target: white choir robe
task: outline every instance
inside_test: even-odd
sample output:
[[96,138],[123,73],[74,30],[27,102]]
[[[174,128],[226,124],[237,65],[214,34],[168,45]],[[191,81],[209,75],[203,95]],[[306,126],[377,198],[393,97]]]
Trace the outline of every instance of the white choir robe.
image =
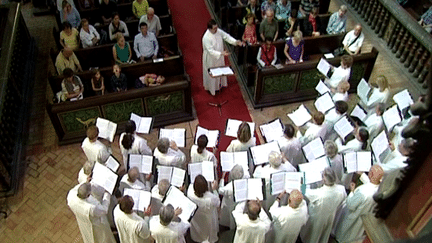
[[373,199],[373,194],[377,191],[379,186],[369,182],[362,185],[357,188],[349,194],[345,201],[344,215],[338,223],[336,229],[335,235],[338,242],[345,242],[343,243],[362,241],[364,233],[364,229],[362,220],[360,216],[364,214],[371,213],[374,206],[375,206],[375,202]]
[[211,243],[217,242],[218,238],[217,234],[219,230],[218,215],[218,209],[220,205],[220,200],[218,195],[214,193],[208,191],[204,193],[203,197],[199,198],[195,193],[193,186],[191,183],[187,192],[187,197],[197,204],[198,208],[191,220],[191,225],[190,232],[192,240],[196,242],[200,242],[207,241]]
[[366,109],[368,113],[375,113],[375,107],[378,103],[382,103],[386,104],[390,95],[390,93],[389,89],[385,89],[382,93],[378,88],[372,88],[372,91],[370,96],[366,104],[361,101],[360,102],[361,105]]
[[297,239],[302,226],[305,225],[308,219],[308,211],[306,203],[304,199],[297,208],[293,208],[288,205],[279,207],[279,202],[276,200],[269,210],[272,216],[273,220],[273,229],[275,233],[275,238],[274,243],[295,243]]
[[344,145],[342,145],[342,143],[340,139],[338,139],[334,142],[337,144],[338,148],[338,152],[340,153],[353,152],[357,152],[362,150],[363,143],[358,140],[355,138],[351,140]]
[[70,190],[67,196],[67,203],[70,208],[74,214],[77,220],[78,225],[82,235],[84,243],[114,243],[116,242],[112,233],[110,226],[108,222],[107,217],[108,206],[110,202],[110,195],[106,192],[103,197],[102,202],[100,202],[91,195],[87,199],[82,199],[77,196],[77,192],[80,185],[79,184]]
[[91,163],[98,162],[104,164],[108,158],[110,154],[109,150],[108,149],[103,143],[98,140],[94,141],[96,142],[92,142],[88,139],[90,138],[85,138],[83,142],[81,147],[87,157],[88,161],[93,162]]
[[339,101],[343,101],[348,102],[349,98],[348,92],[342,93],[341,93],[338,92],[334,94],[332,98],[334,102]]
[[405,163],[408,158],[408,157],[401,154],[398,150],[394,150],[386,159],[384,162],[385,163],[379,163],[379,164],[385,172],[388,172],[392,170],[402,168],[407,166],[409,164]]
[[271,222],[267,215],[265,211],[261,209],[259,216],[256,220],[250,220],[248,216],[244,211],[246,205],[245,201],[237,205],[235,209],[232,213],[236,223],[237,227],[233,243],[265,243],[265,234],[270,230]]
[[203,65],[203,83],[204,89],[209,91],[214,96],[216,91],[222,86],[227,87],[227,78],[224,76],[216,78],[212,78],[209,74],[208,69],[215,67],[225,66],[224,56],[222,53],[224,49],[223,41],[225,41],[232,45],[236,45],[236,40],[228,34],[222,30],[218,28],[217,33],[213,34],[207,29],[202,39],[203,53],[203,59],[202,57]]
[[166,154],[161,153],[158,149],[159,148],[155,148],[154,153],[154,157],[158,160],[159,164],[166,166],[171,166],[180,168],[185,169],[185,165],[186,157],[184,153],[179,149],[177,151],[171,148],[169,148]]
[[163,206],[162,201],[164,197],[159,193],[159,189],[157,184],[152,188],[151,193],[151,204],[150,202],[151,210],[151,216],[158,215],[159,215],[160,208]]
[[134,140],[131,148],[128,150],[123,147],[122,142],[123,138],[126,133],[122,133],[120,136],[119,141],[119,147],[120,147],[123,158],[123,162],[124,166],[128,166],[128,155],[131,154],[149,155],[151,156],[152,155],[152,151],[148,145],[147,146],[147,141],[143,138],[136,134],[133,134],[134,138]]
[[326,156],[327,158],[330,163],[330,167],[335,171],[338,181],[337,183],[343,185],[344,185],[342,177],[343,179],[344,175],[344,171],[343,158],[341,154],[338,154],[334,156],[336,157],[330,158],[327,156]]
[[84,173],[84,168],[81,168],[78,174],[78,183],[81,184],[87,182],[88,177],[89,176]]
[[222,178],[219,184],[219,194],[223,196],[221,204],[221,207],[220,220],[219,224],[228,227],[230,227],[230,229],[235,229],[235,223],[234,219],[232,215],[232,211],[234,210],[236,203],[234,202],[233,189],[233,183],[232,181],[230,182],[224,186],[224,178]]
[[336,89],[339,83],[343,81],[349,81],[349,80],[351,73],[351,68],[349,68],[345,69],[340,66],[336,68],[335,67],[332,76],[328,79],[325,80],[325,83],[332,88]]
[[294,138],[289,139],[285,136],[280,138],[277,141],[281,150],[281,151],[292,165],[297,168],[298,164],[301,164],[306,162],[306,161],[302,151],[302,147],[301,143],[299,139],[294,137]]
[[114,216],[115,224],[117,228],[119,234],[120,242],[123,243],[139,243],[152,242],[152,239],[150,237],[150,232],[148,224],[149,217],[145,217],[145,219],[139,216],[134,212],[127,214],[122,211],[121,210],[119,205],[117,205],[114,210]]
[[145,183],[141,182],[138,178],[135,182],[131,182],[127,179],[129,178],[128,174],[125,174],[122,178],[120,182],[119,190],[123,193],[124,188],[129,188],[133,189],[149,191],[151,190],[151,186],[149,181],[145,181]]
[[371,138],[375,138],[384,128],[384,123],[382,117],[383,116],[379,116],[375,113],[371,114],[370,114],[364,122],[367,127],[367,129],[369,133],[369,137]]
[[158,243],[186,243],[184,236],[190,226],[191,225],[187,222],[182,221],[178,222],[172,222],[167,226],[165,226],[160,223],[160,219],[159,215],[151,217],[150,224],[150,230],[152,238]]
[[301,142],[302,145],[304,145],[308,143],[318,137],[320,137],[324,141],[327,131],[327,127],[324,125],[318,125],[314,123],[309,122],[305,124],[305,125],[307,129],[305,133],[302,137],[299,138]]
[[300,234],[303,242],[314,242],[319,243],[324,242],[328,242],[332,228],[336,212],[338,208],[342,203],[346,197],[345,186],[335,184],[332,186],[328,186],[324,185],[323,187],[316,189],[307,189],[305,195],[309,200],[308,208],[309,212],[309,219],[305,227],[303,227]]
[[198,148],[198,146],[193,144],[190,151],[191,163],[196,163],[200,162],[207,161],[213,162],[215,168],[217,165],[217,160],[214,154],[206,149],[203,150],[201,154],[199,154],[197,150]]
[[240,142],[238,139],[232,140],[226,150],[228,152],[237,152],[246,151],[251,147],[255,146],[256,144],[256,139],[255,137],[251,137],[251,138],[248,142],[244,143]]

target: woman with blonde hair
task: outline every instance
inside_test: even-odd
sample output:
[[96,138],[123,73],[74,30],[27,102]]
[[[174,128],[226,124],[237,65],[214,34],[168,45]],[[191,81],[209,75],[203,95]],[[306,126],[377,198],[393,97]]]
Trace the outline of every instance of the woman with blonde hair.
[[368,100],[366,104],[364,104],[364,107],[369,110],[374,111],[375,106],[379,103],[383,103],[386,104],[389,96],[390,95],[388,82],[385,76],[381,75],[376,78],[375,82],[371,82],[372,86],[376,86],[376,88],[374,87],[372,89],[371,95]]
[[287,38],[287,39],[284,51],[285,56],[287,57],[286,64],[292,64],[299,63],[303,62],[304,47],[304,43],[303,36],[302,32],[298,30],[293,33],[293,37],[291,37]]
[[239,127],[238,131],[237,132],[237,138],[236,140],[232,140],[226,151],[228,152],[232,152],[247,151],[249,147],[255,146],[256,145],[256,141],[255,137],[252,136],[252,133],[248,123],[246,122],[242,122]]
[[116,63],[117,64],[130,63],[132,57],[132,53],[131,48],[128,42],[126,42],[124,37],[122,33],[118,33],[114,36],[116,36],[117,42],[113,47],[113,56]]

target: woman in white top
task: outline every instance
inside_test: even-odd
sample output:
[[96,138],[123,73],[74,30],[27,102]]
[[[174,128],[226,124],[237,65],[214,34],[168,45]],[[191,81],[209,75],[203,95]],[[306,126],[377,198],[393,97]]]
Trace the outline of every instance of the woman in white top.
[[248,123],[246,122],[242,122],[239,126],[239,128],[237,132],[237,138],[236,140],[232,140],[230,144],[226,150],[228,152],[232,152],[247,151],[249,147],[252,147],[256,145],[256,141],[255,137],[252,137],[250,127]]
[[[341,100],[347,102],[348,102],[349,95],[348,94],[348,90],[350,89],[350,85],[349,82],[344,80],[339,83],[334,93],[332,98],[334,102]],[[333,93],[333,90],[332,91]]]
[[358,127],[356,130],[355,135],[355,139],[352,140],[348,142],[347,143],[346,145],[342,145],[340,139],[335,140],[337,145],[338,145],[338,149],[340,153],[347,152],[355,152],[363,150],[366,150],[368,145],[367,142],[369,138],[369,133],[367,129],[363,127]]
[[372,91],[370,96],[366,104],[362,104],[366,110],[374,112],[375,107],[378,103],[382,103],[386,104],[387,101],[389,97],[390,93],[387,78],[383,75],[379,75],[381,76],[378,76],[375,82],[370,84],[378,86],[376,87],[378,88],[372,88]]
[[[199,136],[197,140],[197,145],[192,145],[190,152],[191,162],[192,163],[196,163],[206,161],[210,161],[214,163],[214,167],[216,168],[217,164],[217,160],[214,154],[206,149],[208,143],[208,139],[206,135],[202,134],[204,135]],[[215,148],[212,150],[215,151]]]
[[223,196],[221,206],[220,220],[219,224],[223,226],[230,227],[230,229],[235,229],[235,222],[232,213],[236,205],[234,201],[233,192],[233,181],[239,179],[245,178],[244,176],[245,174],[242,166],[236,164],[229,173],[229,181],[225,186],[224,179],[227,172],[224,172],[220,181],[218,193]]
[[128,155],[131,154],[152,155],[152,151],[148,145],[146,140],[136,134],[136,125],[134,121],[130,120],[125,124],[125,132],[120,135],[119,141],[119,145],[123,158],[123,165],[127,170],[129,166],[128,163]]
[[[328,140],[324,142],[325,153],[327,158],[330,164],[330,169],[331,167],[334,171],[337,177],[337,179],[336,183],[344,185],[345,179],[348,176],[344,173],[343,160],[342,155],[338,153],[338,148],[335,142],[331,141],[332,140]],[[347,187],[345,188],[349,188],[349,184],[350,180],[349,179],[346,183]]]
[[332,67],[333,71],[333,72],[332,76],[328,79],[326,77],[325,82],[330,88],[336,89],[339,83],[343,81],[349,81],[349,80],[351,73],[351,67],[353,63],[353,59],[350,55],[345,55],[341,57],[341,64],[340,66],[336,68]]

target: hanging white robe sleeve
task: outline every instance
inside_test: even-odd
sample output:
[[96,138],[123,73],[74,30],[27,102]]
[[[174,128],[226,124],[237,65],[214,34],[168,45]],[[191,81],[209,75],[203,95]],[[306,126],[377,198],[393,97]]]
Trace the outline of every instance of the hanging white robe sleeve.
[[362,194],[359,190],[359,188],[357,188],[354,192],[349,194],[349,195],[346,199],[346,205],[348,210],[352,212],[354,212],[361,206],[364,201],[363,195]]
[[91,208],[90,213],[90,215],[96,217],[100,217],[107,214],[110,201],[110,194],[107,192],[105,192],[102,201],[102,203],[96,206]]
[[140,237],[143,239],[147,239],[150,235],[149,224],[149,218],[147,215],[137,226],[135,230],[135,233]]
[[272,62],[271,61],[271,65],[275,66],[274,65],[276,64],[277,58],[277,51],[275,51],[274,54],[274,58]]
[[257,56],[257,60],[261,67],[264,67],[265,65],[265,64],[261,59],[261,52],[262,48],[260,46]]
[[236,45],[236,41],[238,41],[230,35],[224,31],[218,28],[218,33],[219,31],[221,35],[224,41],[225,41],[232,45]]
[[209,39],[208,38],[204,38],[203,41],[203,47],[214,59],[218,59],[220,58],[222,54],[221,52],[216,50],[216,49]]
[[267,214],[263,208],[262,207],[260,214],[259,213],[259,218],[264,222],[265,226],[265,231],[268,232],[270,230],[271,222]]

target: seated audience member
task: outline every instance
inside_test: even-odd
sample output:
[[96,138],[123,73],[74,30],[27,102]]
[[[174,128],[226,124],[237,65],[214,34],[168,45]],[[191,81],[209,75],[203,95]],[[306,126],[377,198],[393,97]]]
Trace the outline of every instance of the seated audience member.
[[146,0],[134,0],[132,4],[132,11],[134,15],[137,19],[139,19],[144,15],[146,15],[149,7],[148,1]]
[[271,222],[266,213],[261,207],[260,201],[256,200],[248,200],[250,201],[239,203],[236,207],[232,214],[235,220],[237,226],[236,231],[233,242],[237,243],[246,242],[265,243],[265,234],[270,230]]
[[180,207],[174,210],[173,205],[169,204],[160,208],[159,216],[153,216],[150,221],[150,230],[152,238],[157,242],[168,243],[172,243],[176,242],[181,243],[185,243],[185,235],[190,225],[189,223],[182,220],[177,216],[181,214],[182,210]]
[[95,1],[93,0],[78,0],[78,3],[80,10],[83,9],[95,8]]
[[113,47],[112,52],[113,50],[113,57],[117,65],[118,64],[124,64],[129,63],[131,62],[132,54],[131,48],[128,42],[126,42],[124,37],[121,33],[117,33],[116,36],[117,42]]
[[293,9],[289,18],[286,19],[284,29],[286,30],[286,34],[284,34],[288,37],[292,37],[293,33],[297,31],[300,31],[301,23],[299,19],[297,17],[297,13],[298,13],[296,9]]
[[341,57],[341,64],[340,66],[336,68],[333,66],[331,67],[333,71],[333,72],[332,76],[328,79],[328,78],[325,79],[325,83],[329,86],[330,89],[336,89],[340,82],[345,81],[349,81],[349,79],[351,75],[351,68],[353,64],[353,59],[350,55],[345,55]]
[[89,162],[93,163],[98,162],[102,164],[105,164],[110,155],[110,153],[108,147],[100,141],[98,139],[99,129],[94,125],[90,125],[92,126],[88,127],[86,132],[87,136],[84,140],[81,146],[81,147],[85,154]]
[[64,69],[66,68],[70,68],[74,72],[82,72],[83,70],[76,56],[70,47],[65,47],[58,55],[56,59],[56,64],[55,62],[56,69],[59,75],[63,74]]
[[152,149],[147,145],[147,141],[136,133],[136,123],[132,120],[128,120],[125,125],[125,132],[120,135],[119,141],[119,145],[121,152],[123,156],[123,165],[125,168],[129,168],[128,158],[129,154],[152,155]]
[[299,8],[298,16],[301,17],[305,17],[309,16],[310,12],[311,12],[313,7],[315,7],[319,8],[319,0],[301,0]]
[[170,182],[166,179],[162,179],[152,188],[151,192],[152,196],[150,205],[151,207],[151,214],[152,216],[157,215],[159,215],[159,212],[162,206],[163,206],[162,201],[170,187]]
[[147,11],[147,14],[142,16],[139,21],[139,27],[141,23],[144,22],[146,23],[148,27],[148,31],[156,35],[154,36],[159,36],[160,30],[162,29],[159,17],[156,15],[154,9],[151,7],[149,7]]
[[362,32],[362,26],[359,24],[357,24],[354,29],[347,33],[344,38],[342,43],[345,51],[350,55],[355,55],[360,54],[362,44],[363,44],[364,39],[364,35]]
[[347,8],[345,5],[341,5],[338,11],[338,12],[333,13],[330,17],[326,30],[327,34],[338,34],[342,33],[346,31],[346,24],[347,18],[346,14],[347,12]]
[[88,182],[91,180],[92,172],[94,165],[94,163],[87,161],[80,170],[78,174],[78,183],[80,184]]
[[81,23],[82,27],[80,33],[80,39],[82,43],[83,48],[91,47],[96,45],[98,44],[100,40],[100,36],[96,29],[91,25],[89,23],[87,19],[82,19]]
[[370,138],[375,138],[384,128],[384,124],[382,116],[384,112],[386,107],[384,103],[378,103],[375,108],[375,112],[371,114],[370,113],[364,122],[364,123],[367,127],[368,133],[369,131]]
[[136,88],[151,87],[159,86],[165,82],[165,77],[161,75],[151,74],[145,74],[145,75],[138,78],[135,82],[135,86]]
[[[338,149],[337,145],[334,141],[330,140],[326,140],[324,144],[325,154],[330,164],[330,168],[332,168],[336,174],[337,178],[336,182],[339,184],[344,181],[343,180],[344,172],[344,168],[342,155],[338,153]],[[342,183],[344,186],[345,184]]]
[[251,147],[252,147],[256,145],[256,138],[251,135],[252,134],[250,128],[249,124],[246,122],[242,122],[237,132],[237,138],[236,140],[232,140],[226,150],[228,152],[235,152],[246,151]]
[[249,14],[254,14],[255,16],[255,21],[258,22],[260,21],[262,17],[261,13],[261,9],[258,5],[258,4],[257,0],[249,0],[249,3],[243,11],[243,16],[245,16],[242,21],[243,24],[247,24],[247,20],[246,16]]
[[[151,184],[150,182],[151,174],[144,177],[140,175],[139,171],[137,167],[133,167],[128,170],[127,174],[126,174],[122,177],[119,189],[123,194],[125,188],[129,188],[133,189],[149,191],[151,190]],[[139,180],[141,179],[142,181]]]
[[112,20],[112,21],[109,25],[109,37],[111,41],[117,40],[118,41],[117,37],[117,33],[119,33],[123,36],[125,37],[129,37],[129,32],[126,24],[121,19],[120,21],[120,17],[118,13],[114,13]]
[[268,10],[272,10],[274,14],[275,10],[276,12],[277,4],[273,1],[275,0],[266,0],[262,2],[261,7],[261,11],[263,19],[267,17],[266,15],[267,15],[266,11]]
[[262,67],[274,66],[276,64],[277,60],[277,52],[276,48],[272,43],[272,39],[268,37],[266,37],[265,43],[261,45],[258,52],[257,57],[258,64]]
[[300,140],[302,145],[304,145],[319,137],[323,140],[324,139],[326,135],[327,129],[325,125],[323,125],[325,117],[325,115],[321,112],[315,112],[312,117],[312,121],[305,124],[304,127],[305,125],[306,130],[303,136],[299,137]]
[[365,104],[362,102],[360,102],[363,107],[369,111],[370,110],[374,111],[374,108],[378,103],[382,103],[386,104],[388,100],[390,94],[388,82],[385,76],[381,75],[377,77],[375,81],[370,82],[372,87],[372,91],[370,96],[368,99],[367,103]]
[[[60,12],[62,12],[63,8],[62,4],[63,0],[56,0],[57,11],[58,10]],[[73,0],[67,0],[68,3],[72,5],[71,6],[76,8]]]
[[119,204],[115,208],[113,213],[115,223],[119,236],[121,242],[143,242],[150,237],[150,232],[148,223],[149,219],[150,211],[145,209],[139,209],[145,211],[145,218],[140,217],[137,213],[133,211],[133,207],[135,203],[132,197],[128,195],[124,195],[119,201]]
[[93,74],[91,80],[92,88],[96,95],[104,95],[105,91],[105,88],[104,79],[101,74],[99,69],[97,68],[95,69],[93,69]]
[[102,21],[104,24],[108,24],[113,20],[113,16],[118,10],[116,2],[112,0],[102,0],[100,4],[99,10],[100,12]]
[[62,11],[60,11],[60,19],[62,23],[65,22],[69,22],[73,28],[77,28],[80,26],[81,18],[79,13],[76,8],[71,5],[68,1],[64,0],[62,3]]
[[419,24],[429,33],[431,33],[432,29],[432,5],[421,17],[419,21]]
[[274,19],[274,10],[270,9],[265,12],[266,16],[266,18],[261,22],[259,30],[260,36],[263,42],[266,38],[267,37],[271,38],[275,42],[278,36],[278,21]]
[[286,64],[292,64],[299,63],[303,62],[304,47],[304,43],[303,36],[301,31],[295,31],[292,37],[287,38],[284,50],[285,56],[287,57]]
[[63,74],[64,78],[61,84],[62,90],[62,92],[67,100],[78,100],[83,99],[83,94],[84,88],[82,83],[79,77],[75,75],[74,74],[73,70],[69,68],[65,68],[67,69],[64,69]]
[[303,30],[304,36],[309,36],[316,37],[320,35],[321,29],[322,28],[321,24],[321,20],[319,16],[318,15],[319,8],[315,7],[313,7],[307,18],[307,20],[303,21]]
[[134,43],[134,50],[136,54],[140,61],[148,60],[157,57],[158,51],[159,49],[158,42],[155,36],[152,32],[148,32],[148,27],[146,23],[142,22],[140,26],[141,33],[140,33],[135,36]]
[[256,30],[255,19],[255,15],[251,13],[247,15],[246,14],[247,23],[245,26],[244,35],[243,33],[242,40],[245,42],[250,45],[256,44],[258,40],[257,39]]
[[277,141],[281,150],[282,153],[287,160],[296,168],[298,168],[298,164],[301,164],[305,162],[305,159],[303,155],[301,143],[299,139],[295,137],[295,129],[293,125],[289,124],[285,124],[284,136],[282,137]]
[[123,73],[121,73],[121,69],[119,65],[117,64],[116,63],[113,67],[113,71],[114,75],[111,78],[111,87],[114,93],[115,92],[127,91],[127,78],[125,74]]
[[208,242],[213,243],[218,241],[219,222],[218,221],[218,211],[220,204],[220,200],[216,190],[218,185],[215,180],[212,184],[212,191],[209,191],[208,183],[204,176],[198,175],[195,179],[193,184],[190,184],[187,193],[187,197],[195,203],[197,204],[198,208],[191,220],[190,234],[193,241],[198,242]]
[[302,193],[298,190],[294,190],[289,194],[288,205],[284,206],[280,204],[281,199],[286,193],[285,191],[279,194],[276,198],[276,200],[271,207],[269,211],[273,219],[273,229],[275,233],[275,239],[274,243],[294,243],[296,242],[301,229],[303,225],[305,225],[308,219],[308,213],[307,204],[303,197]]
[[64,48],[68,47],[72,49],[73,50],[77,50],[79,47],[80,42],[79,33],[77,29],[72,27],[70,23],[66,21],[66,22],[63,23],[63,29],[60,33],[60,43]]
[[342,143],[340,139],[336,139],[336,143],[338,146],[338,150],[340,153],[349,152],[353,152],[364,151],[368,149],[368,145],[369,133],[367,129],[363,127],[357,127],[354,132],[354,136],[355,138],[351,140],[344,145],[342,145]]
[[402,168],[407,166],[408,164],[406,162],[408,158],[414,151],[417,141],[411,138],[407,138],[402,140],[395,150],[389,155],[385,158],[384,162],[379,164],[382,168],[384,172],[388,172],[392,170]]
[[186,157],[184,153],[179,149],[174,141],[171,141],[167,138],[160,138],[154,151],[154,157],[159,160],[158,161],[161,165],[178,167],[181,168],[185,168]]
[[347,102],[349,97],[348,92],[349,88],[350,90],[350,85],[348,81],[344,80],[337,85],[335,92],[332,97],[333,101],[343,100],[343,101]]
[[284,21],[288,19],[290,15],[291,11],[291,2],[288,0],[280,0],[279,2],[278,0],[276,11],[276,19],[279,21]]

